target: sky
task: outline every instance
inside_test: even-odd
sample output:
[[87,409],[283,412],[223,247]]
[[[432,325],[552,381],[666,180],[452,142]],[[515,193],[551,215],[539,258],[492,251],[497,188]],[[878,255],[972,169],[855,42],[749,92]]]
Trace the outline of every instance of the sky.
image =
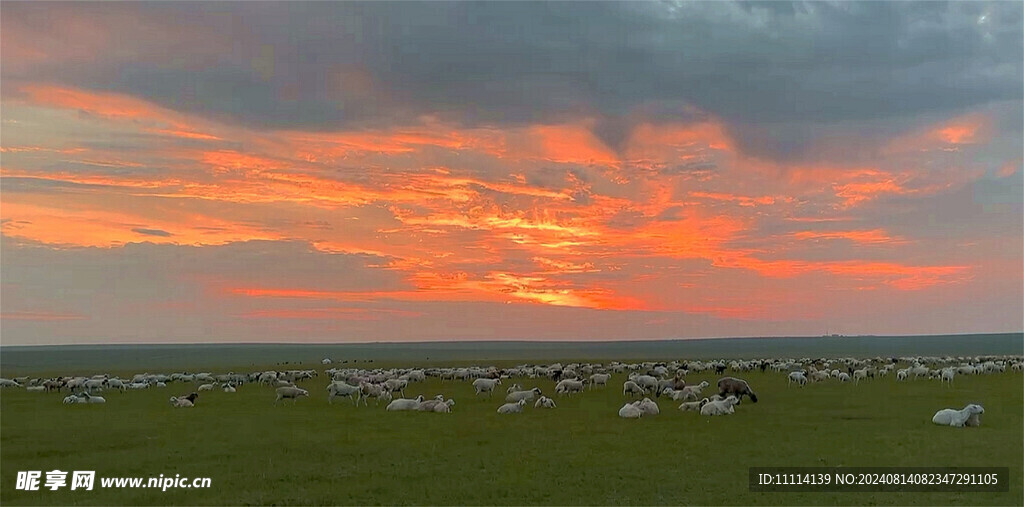
[[1019,2],[397,3],[146,2],[54,3],[4,1],[0,8],[0,343],[6,345],[91,343],[336,342],[471,340],[620,340],[842,334],[923,334],[1021,331],[1024,326],[1024,125],[1024,5]]

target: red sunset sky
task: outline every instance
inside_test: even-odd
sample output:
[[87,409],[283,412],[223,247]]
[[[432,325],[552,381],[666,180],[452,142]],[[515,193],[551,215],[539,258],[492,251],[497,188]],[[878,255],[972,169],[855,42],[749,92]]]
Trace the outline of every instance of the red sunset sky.
[[2,3],[2,119],[0,143],[0,265],[3,344],[289,341],[594,340],[786,335],[1020,332],[1024,315],[1022,213],[1022,8],[1019,3],[843,2],[836,4],[626,3],[622,4],[98,3]]

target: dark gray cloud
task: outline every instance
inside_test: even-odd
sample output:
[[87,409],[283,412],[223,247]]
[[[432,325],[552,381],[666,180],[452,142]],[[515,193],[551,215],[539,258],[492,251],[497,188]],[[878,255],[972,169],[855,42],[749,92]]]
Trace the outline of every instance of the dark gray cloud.
[[162,230],[158,229],[138,228],[133,228],[132,231],[140,234],[152,236],[163,237],[169,237],[173,235],[173,234],[167,231]]
[[639,119],[686,120],[707,112],[724,118],[746,152],[777,157],[800,156],[820,126],[957,112],[991,102],[1010,101],[1019,106],[1022,93],[1022,8],[1014,2],[676,3],[429,2],[317,3],[254,3],[42,5],[4,4],[3,28],[32,32],[51,53],[77,41],[49,33],[62,27],[41,15],[59,9],[87,18],[116,35],[117,49],[104,52],[88,65],[68,65],[66,61],[3,68],[4,77],[19,80],[43,79],[140,95],[173,108],[256,126],[315,129],[330,129],[406,123],[426,113],[467,125],[562,121],[582,117],[598,118],[597,134],[617,147],[630,123]]

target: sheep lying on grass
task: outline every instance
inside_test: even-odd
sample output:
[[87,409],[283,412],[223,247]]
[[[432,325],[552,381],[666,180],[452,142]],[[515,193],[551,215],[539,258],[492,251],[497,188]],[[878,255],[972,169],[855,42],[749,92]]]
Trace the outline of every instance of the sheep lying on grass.
[[536,387],[530,390],[519,390],[511,392],[508,394],[505,401],[511,403],[517,402],[521,400],[533,401],[535,397],[540,396],[542,394],[540,389]]
[[710,401],[707,397],[701,400],[702,401],[685,402],[679,405],[679,410],[684,411],[700,411],[701,408]]
[[535,408],[556,408],[556,404],[554,400],[545,396],[541,396],[534,404]]
[[641,401],[636,401],[631,403],[627,403],[620,408],[618,415],[623,418],[641,418],[644,412],[640,407]]
[[735,412],[734,406],[740,402],[735,395],[729,395],[726,399],[718,401],[710,401],[701,407],[700,412],[703,415],[714,416],[732,414]]
[[652,400],[648,398],[644,398],[640,403],[639,407],[641,411],[643,411],[644,415],[651,416],[660,414],[660,408],[657,403]]
[[170,402],[173,407],[182,408],[193,407],[196,399],[198,396],[198,392],[194,392],[184,397],[170,397]]
[[937,412],[933,417],[932,422],[939,425],[957,427],[969,426],[974,427],[980,426],[980,414],[984,413],[983,407],[976,404],[968,404],[965,408],[960,410],[950,409],[944,409]]
[[526,400],[520,400],[515,403],[507,403],[501,406],[497,410],[497,414],[508,414],[521,413],[526,403]]
[[405,399],[403,398],[395,399],[388,404],[385,411],[404,411],[417,410],[420,404],[424,399],[421,394],[414,399]]
[[451,408],[455,403],[455,399],[444,400],[442,395],[441,399],[436,398],[424,401],[419,404],[416,409],[418,411],[442,413],[451,413]]

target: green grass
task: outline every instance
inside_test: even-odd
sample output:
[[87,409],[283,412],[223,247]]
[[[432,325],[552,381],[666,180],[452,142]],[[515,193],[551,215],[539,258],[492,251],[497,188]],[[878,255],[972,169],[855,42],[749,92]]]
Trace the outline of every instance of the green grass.
[[[1021,374],[958,377],[952,390],[935,381],[897,382],[891,377],[854,385],[833,383],[788,388],[783,374],[742,374],[759,393],[760,403],[744,402],[733,416],[709,418],[676,410],[675,403],[661,399],[662,415],[638,420],[618,419],[623,375],[615,375],[609,387],[572,398],[557,398],[557,410],[528,409],[517,416],[497,416],[500,399],[475,398],[470,384],[434,381],[410,386],[407,395],[443,393],[457,401],[452,414],[386,413],[382,405],[356,408],[348,401],[327,405],[324,379],[303,383],[312,395],[293,406],[274,406],[271,388],[247,385],[234,394],[205,392],[194,409],[171,409],[167,398],[193,389],[176,383],[165,389],[105,394],[108,404],[63,406],[60,396],[6,388],[0,395],[0,502],[4,505],[41,504],[794,504],[837,504],[1021,505],[1024,446]],[[746,470],[752,466],[825,466],[1009,466],[1012,483],[1009,493],[749,493]],[[136,490],[120,489],[18,491],[13,488],[18,470],[96,470],[98,476],[211,476],[211,489]],[[931,425],[930,416],[939,408],[960,407],[969,402],[982,403],[986,410],[981,428],[958,429]],[[551,381],[521,381],[551,394]],[[715,375],[690,375],[689,382],[716,381]]]

